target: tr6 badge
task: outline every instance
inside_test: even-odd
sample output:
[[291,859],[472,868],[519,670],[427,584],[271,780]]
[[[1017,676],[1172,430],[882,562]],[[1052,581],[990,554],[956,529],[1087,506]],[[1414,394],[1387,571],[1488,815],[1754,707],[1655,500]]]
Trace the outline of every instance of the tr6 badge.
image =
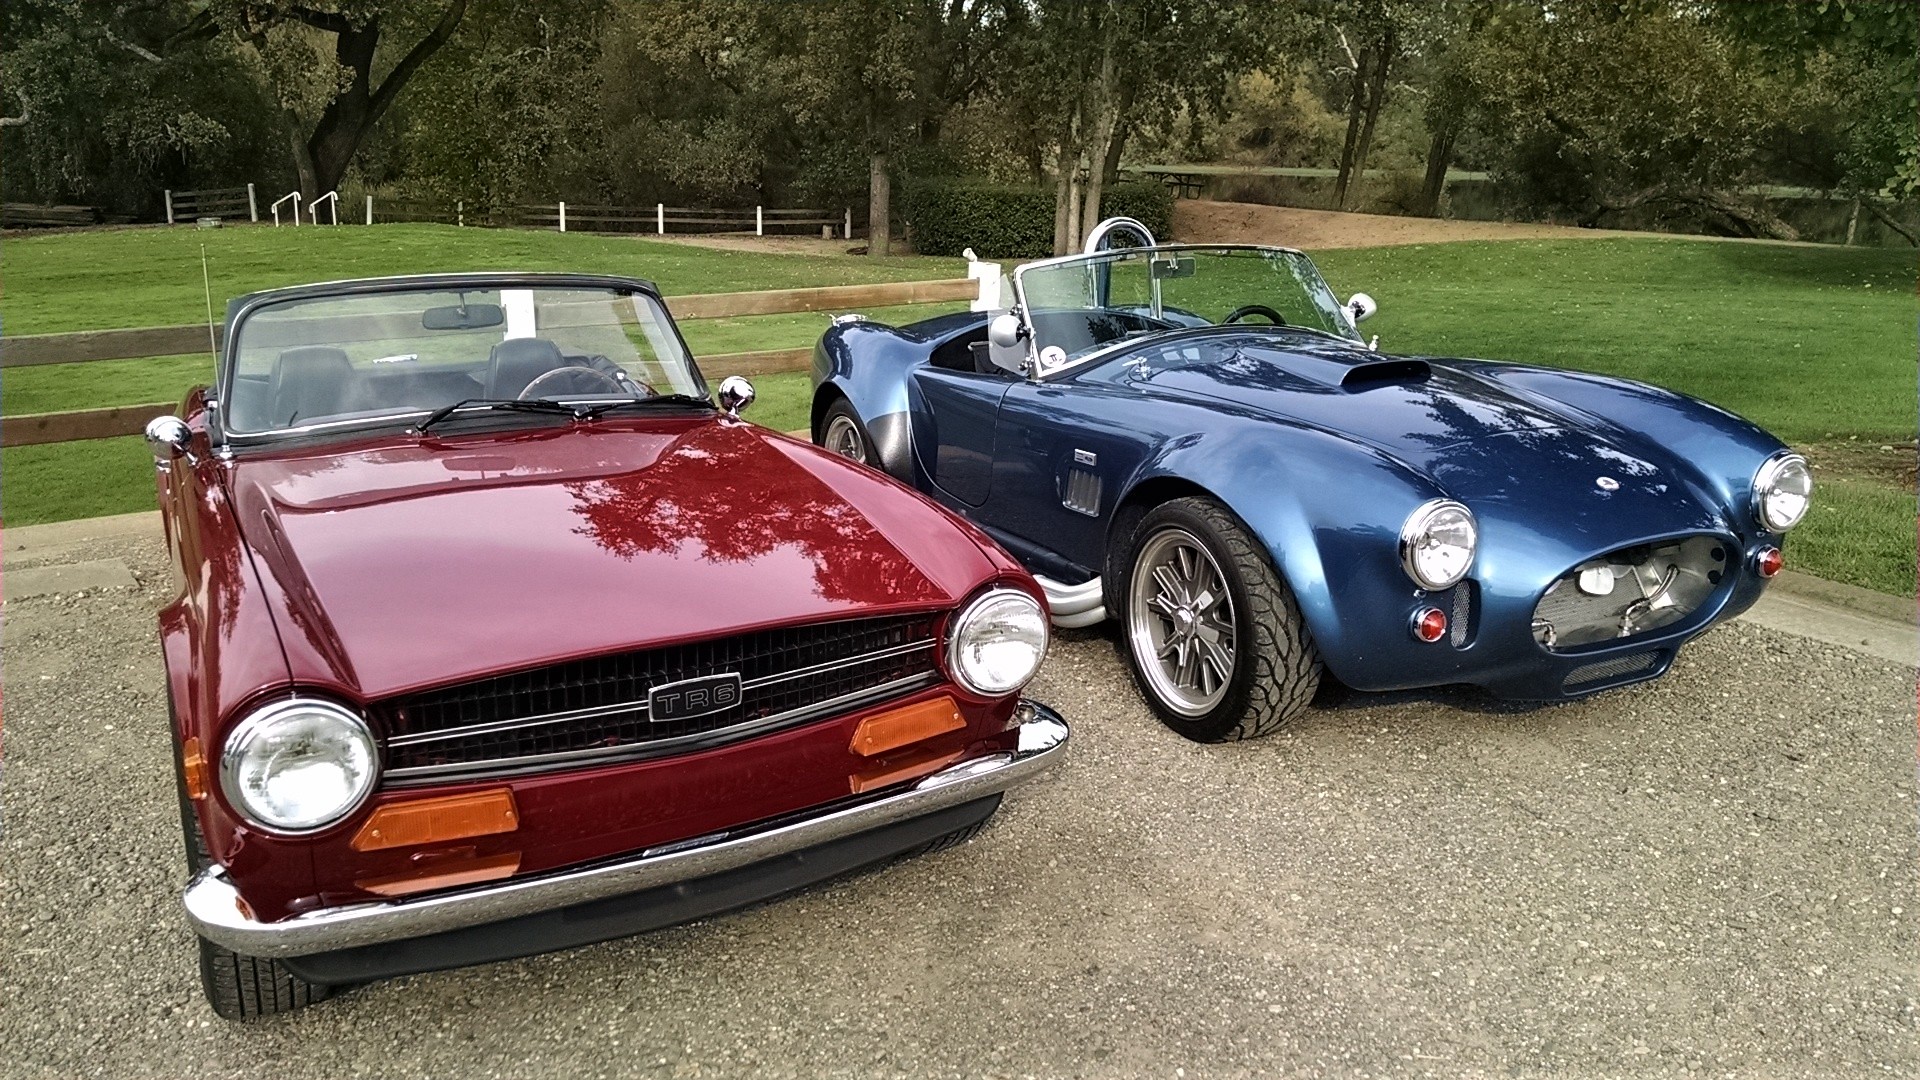
[[736,671],[664,684],[650,688],[648,695],[649,720],[655,724],[690,719],[725,710],[739,703],[742,695],[742,678]]

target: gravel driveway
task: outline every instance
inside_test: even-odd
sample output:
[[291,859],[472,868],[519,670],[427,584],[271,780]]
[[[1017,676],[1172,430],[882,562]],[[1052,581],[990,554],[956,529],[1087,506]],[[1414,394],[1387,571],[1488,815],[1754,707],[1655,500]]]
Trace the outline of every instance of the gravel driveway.
[[1665,681],[1570,706],[1514,711],[1472,694],[1336,695],[1289,733],[1251,744],[1200,748],[1162,730],[1136,699],[1107,637],[1067,633],[1032,690],[1076,725],[1068,762],[1010,797],[998,821],[970,845],[725,918],[574,952],[376,985],[281,1021],[231,1026],[204,1007],[176,894],[183,881],[152,615],[167,581],[156,544],[121,539],[59,556],[126,559],[141,586],[14,601],[6,609],[4,837],[0,837],[0,1074],[7,1076],[795,1076],[1911,1076],[1919,1069],[1914,670],[1738,623],[1696,642]]

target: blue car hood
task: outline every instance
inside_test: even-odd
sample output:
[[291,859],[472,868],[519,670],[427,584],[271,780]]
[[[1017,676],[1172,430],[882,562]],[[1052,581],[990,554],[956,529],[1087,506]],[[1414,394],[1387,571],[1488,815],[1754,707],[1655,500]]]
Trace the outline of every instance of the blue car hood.
[[1138,387],[1179,396],[1202,396],[1334,433],[1375,448],[1431,479],[1442,491],[1473,506],[1478,515],[1549,527],[1557,536],[1648,536],[1723,527],[1709,509],[1715,502],[1690,468],[1650,443],[1572,410],[1558,411],[1445,361],[1390,357],[1334,342],[1286,348],[1245,340],[1216,342],[1131,363],[1127,379]]

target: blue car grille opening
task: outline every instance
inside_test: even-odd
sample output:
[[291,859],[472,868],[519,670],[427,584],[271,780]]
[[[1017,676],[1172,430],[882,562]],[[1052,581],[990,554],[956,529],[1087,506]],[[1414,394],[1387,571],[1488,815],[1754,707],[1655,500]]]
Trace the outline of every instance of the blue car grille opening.
[[1453,588],[1450,623],[1450,644],[1456,649],[1465,647],[1469,642],[1471,635],[1474,585],[1470,580],[1463,580]]
[[1565,690],[1576,690],[1598,684],[1614,682],[1625,677],[1650,671],[1658,666],[1661,656],[1660,650],[1652,650],[1613,658],[1577,667],[1565,677],[1562,685]]
[[[388,700],[372,710],[387,732],[386,778],[395,783],[460,779],[487,774],[569,766],[700,748],[846,711],[930,685],[941,679],[937,614],[843,621],[755,632],[713,640],[573,661]],[[731,673],[741,676],[739,701],[721,710],[655,724],[649,716],[648,699],[651,687]]]
[[1693,536],[1671,541],[1623,548],[1579,564],[1554,581],[1539,599],[1532,617],[1532,632],[1537,642],[1553,652],[1599,643],[1626,640],[1649,634],[1681,622],[1708,601],[1732,577],[1736,561],[1734,547],[1715,536]]

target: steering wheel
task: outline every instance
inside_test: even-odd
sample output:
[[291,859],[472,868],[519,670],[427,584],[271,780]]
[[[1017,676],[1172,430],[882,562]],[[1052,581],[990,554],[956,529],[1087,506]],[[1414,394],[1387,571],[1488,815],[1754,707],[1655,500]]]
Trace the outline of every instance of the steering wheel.
[[557,392],[553,389],[561,384],[571,382],[571,388],[557,390],[562,393],[591,393],[602,390],[608,390],[623,395],[628,392],[612,376],[592,368],[571,365],[552,369],[542,373],[529,381],[517,396],[521,401]]
[[653,385],[643,380],[635,378],[602,354],[594,354],[587,358],[587,366],[599,372],[609,374],[618,382],[624,378],[640,389],[643,396],[654,396],[657,392]]
[[1246,316],[1253,315],[1265,316],[1274,326],[1284,326],[1288,325],[1284,319],[1276,310],[1269,306],[1260,304],[1248,304],[1236,308],[1225,316],[1220,325],[1227,325],[1236,323]]

